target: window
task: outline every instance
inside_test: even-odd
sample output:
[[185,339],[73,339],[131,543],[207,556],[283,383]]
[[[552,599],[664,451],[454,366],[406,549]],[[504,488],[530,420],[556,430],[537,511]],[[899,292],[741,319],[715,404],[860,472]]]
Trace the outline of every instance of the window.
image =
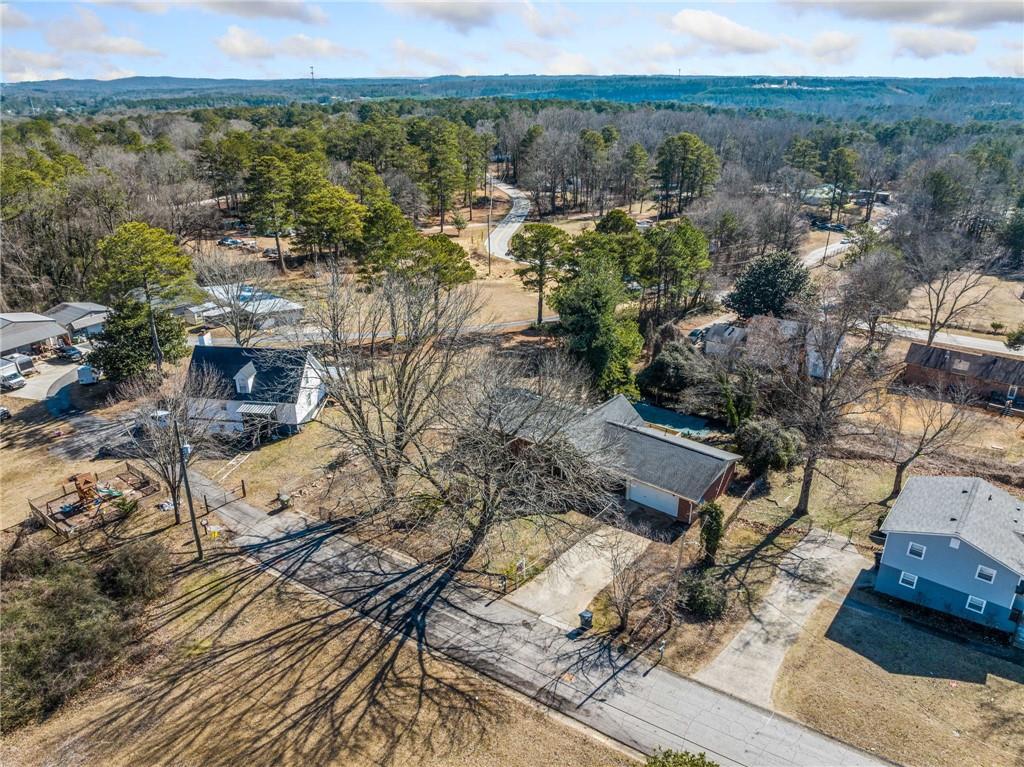
[[987,583],[993,583],[996,575],[996,570],[980,565],[979,565],[976,572],[976,578]]
[[917,576],[913,574],[903,571],[900,576],[899,581],[900,585],[913,589],[916,588]]
[[973,596],[968,596],[968,598],[965,606],[967,610],[978,613],[983,613],[987,603],[986,600]]
[[908,546],[907,555],[916,559],[923,559],[926,551],[926,547],[917,543],[911,542]]
[[959,549],[960,543],[959,538],[951,538],[949,542],[950,548],[955,549]]

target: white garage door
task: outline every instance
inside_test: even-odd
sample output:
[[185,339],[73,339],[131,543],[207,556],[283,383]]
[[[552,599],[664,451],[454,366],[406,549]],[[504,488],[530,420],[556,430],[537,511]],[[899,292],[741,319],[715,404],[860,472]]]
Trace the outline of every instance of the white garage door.
[[627,490],[627,498],[635,502],[670,515],[674,517],[677,516],[678,506],[678,500],[676,496],[650,486],[634,483],[630,483]]

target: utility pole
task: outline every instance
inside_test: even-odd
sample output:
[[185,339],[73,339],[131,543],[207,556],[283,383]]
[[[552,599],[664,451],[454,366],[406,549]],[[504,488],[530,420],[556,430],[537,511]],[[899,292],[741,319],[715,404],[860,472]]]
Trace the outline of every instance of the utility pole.
[[175,437],[178,449],[181,468],[189,511],[192,529],[197,551],[197,560],[202,561],[204,557],[193,501],[187,470],[187,459],[191,451],[191,446],[187,444],[182,445],[177,421],[175,418],[174,425],[174,429]]
[[314,68],[311,64],[310,69],[311,83],[314,87],[315,85],[315,81]]
[[491,276],[492,255],[491,246],[491,225],[493,202],[493,178],[489,171],[486,178],[488,185],[488,202],[487,225],[487,230],[488,276]]

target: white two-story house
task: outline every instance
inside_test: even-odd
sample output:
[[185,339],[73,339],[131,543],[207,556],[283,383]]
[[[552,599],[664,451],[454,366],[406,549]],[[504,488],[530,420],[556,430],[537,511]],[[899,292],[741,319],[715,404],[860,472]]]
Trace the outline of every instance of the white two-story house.
[[214,421],[214,430],[223,433],[250,434],[255,441],[272,434],[281,435],[293,434],[318,415],[323,406],[327,391],[326,370],[310,352],[298,349],[229,347],[201,345],[194,347],[189,370],[195,374],[205,373],[218,379],[223,396],[196,404],[204,416]]

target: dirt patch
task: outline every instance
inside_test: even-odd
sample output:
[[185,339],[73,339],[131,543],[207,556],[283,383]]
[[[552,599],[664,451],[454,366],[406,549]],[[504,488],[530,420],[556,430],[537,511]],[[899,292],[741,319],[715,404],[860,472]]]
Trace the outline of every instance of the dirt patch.
[[997,767],[1020,765],[1020,745],[1024,740],[1024,667],[933,636],[915,628],[826,602],[810,619],[803,634],[785,658],[774,692],[777,707],[818,730],[901,763],[935,767],[959,764],[982,764]]

